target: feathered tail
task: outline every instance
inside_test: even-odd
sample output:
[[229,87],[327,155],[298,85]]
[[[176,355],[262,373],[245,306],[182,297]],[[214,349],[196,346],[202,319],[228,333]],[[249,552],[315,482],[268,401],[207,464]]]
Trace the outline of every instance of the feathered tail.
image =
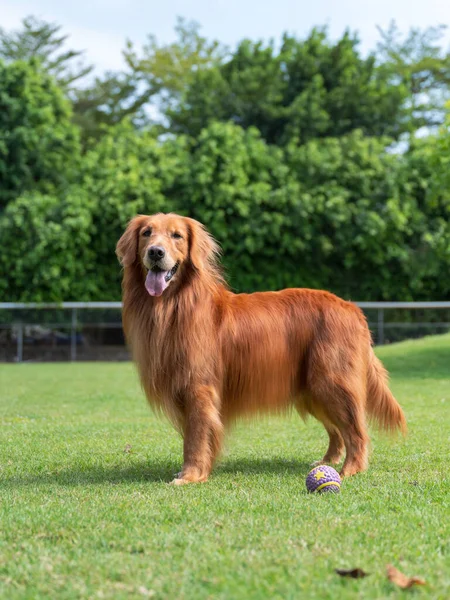
[[390,431],[400,429],[404,435],[407,429],[406,420],[402,409],[391,392],[388,386],[388,377],[387,372],[371,348],[371,354],[368,375],[367,400],[367,410],[370,416],[374,418],[381,428]]

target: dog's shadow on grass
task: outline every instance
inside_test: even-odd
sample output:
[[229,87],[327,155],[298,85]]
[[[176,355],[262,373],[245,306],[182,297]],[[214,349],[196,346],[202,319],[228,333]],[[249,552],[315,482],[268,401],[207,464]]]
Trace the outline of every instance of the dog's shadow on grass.
[[[70,469],[62,469],[49,472],[24,474],[2,478],[0,488],[10,487],[8,488],[48,485],[57,485],[65,487],[92,485],[135,483],[141,484],[148,483],[169,483],[180,469],[180,463],[173,461],[158,461],[149,459],[145,461],[139,460],[127,466],[117,464],[108,466],[98,465],[77,465]],[[271,458],[224,458],[215,467],[211,480],[224,474],[237,477],[263,475],[276,476],[285,475],[298,477],[299,475],[306,474],[311,467],[309,463],[295,460],[289,460],[279,457]]]

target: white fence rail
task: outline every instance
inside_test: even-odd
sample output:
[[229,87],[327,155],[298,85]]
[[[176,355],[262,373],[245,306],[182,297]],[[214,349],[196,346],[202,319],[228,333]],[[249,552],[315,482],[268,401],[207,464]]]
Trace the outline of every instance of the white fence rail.
[[[122,306],[121,302],[75,302],[53,303],[23,303],[5,302],[0,304],[0,330],[13,329],[15,333],[16,349],[15,362],[22,362],[24,357],[24,333],[27,327],[41,325],[41,320],[22,314],[27,311],[56,310],[70,311],[70,318],[62,324],[53,321],[46,323],[50,327],[62,327],[70,331],[70,361],[77,361],[77,333],[80,327],[87,324],[79,317],[84,311],[93,310],[114,311],[118,312]],[[399,321],[386,323],[385,319],[386,311],[395,310],[445,310],[450,311],[450,301],[438,301],[434,302],[355,302],[363,311],[376,311],[376,321],[369,322],[369,326],[376,328],[376,343],[380,345],[384,344],[386,331],[393,328],[432,327],[436,330],[450,330],[450,313],[447,320],[420,322],[405,322]],[[121,329],[120,317],[112,322],[95,321],[88,324],[90,328]],[[1,317],[3,311],[13,311],[13,315],[6,324],[2,322]]]

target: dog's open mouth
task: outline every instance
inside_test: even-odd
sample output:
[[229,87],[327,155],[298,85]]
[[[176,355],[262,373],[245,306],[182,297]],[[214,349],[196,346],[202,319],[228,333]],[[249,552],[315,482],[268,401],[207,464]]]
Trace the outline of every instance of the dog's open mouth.
[[149,270],[148,271],[145,283],[146,291],[152,296],[160,296],[167,287],[170,281],[178,269],[180,263],[176,263],[171,269],[167,271],[162,269],[156,265]]

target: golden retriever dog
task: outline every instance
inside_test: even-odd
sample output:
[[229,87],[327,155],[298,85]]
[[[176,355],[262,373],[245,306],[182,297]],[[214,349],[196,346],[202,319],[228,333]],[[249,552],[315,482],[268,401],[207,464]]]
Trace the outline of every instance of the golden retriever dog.
[[148,401],[166,414],[181,433],[184,441],[184,463],[173,484],[206,481],[220,451],[224,431],[237,417],[272,412],[279,413],[294,407],[304,418],[309,414],[322,422],[329,436],[329,447],[320,463],[338,464],[345,455],[341,476],[350,476],[367,469],[368,441],[366,417],[374,417],[384,429],[406,429],[404,414],[388,388],[386,372],[373,352],[370,333],[364,315],[358,307],[327,292],[308,289],[287,289],[280,291],[235,294],[226,287],[218,263],[218,246],[202,225],[193,219],[171,214],[158,214],[151,216],[139,215],[132,219],[118,243],[116,252],[123,267],[123,325]]

